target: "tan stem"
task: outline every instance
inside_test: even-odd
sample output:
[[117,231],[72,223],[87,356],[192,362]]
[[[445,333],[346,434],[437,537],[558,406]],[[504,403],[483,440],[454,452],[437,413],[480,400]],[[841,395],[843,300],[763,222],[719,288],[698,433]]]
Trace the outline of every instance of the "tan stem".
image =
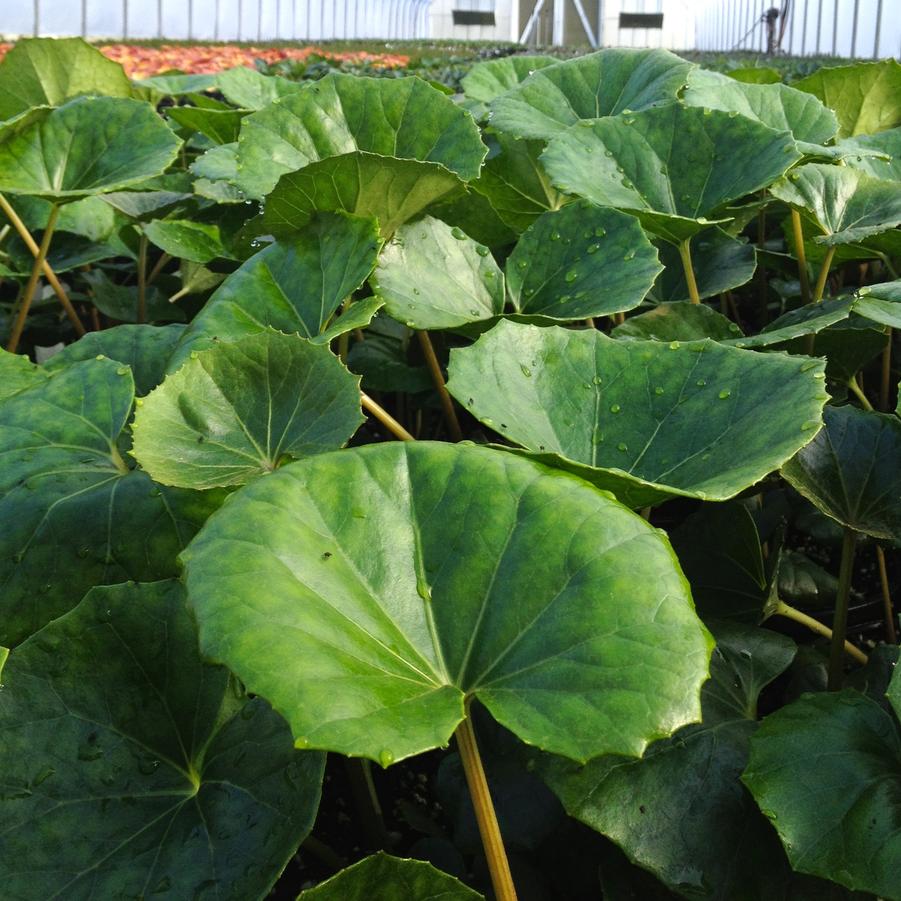
[[860,402],[863,407],[868,411],[873,411],[873,407],[863,390],[860,386],[855,376],[852,376],[848,382],[848,388]]
[[447,389],[443,373],[427,331],[422,330],[417,332],[418,337],[425,359],[438,393],[452,440],[456,442],[463,440],[463,435],[452,399]]
[[808,304],[811,299],[810,287],[803,233],[803,227],[800,213],[792,208],[791,215],[796,255],[798,262],[799,277],[802,299],[804,304]]
[[690,246],[690,238],[687,238],[679,243],[678,247],[683,266],[687,286],[691,302],[699,305],[701,301],[692,264]]
[[173,258],[170,254],[164,252],[160,257],[149,273],[147,280],[148,285],[152,284],[160,274],[162,270]]
[[831,264],[837,247],[833,245],[828,248],[821,267],[814,291],[812,299],[814,303],[819,303],[822,299]]
[[[86,330],[72,304],[66,292],[55,273],[45,258],[42,264],[43,273],[55,294],[59,300],[76,333],[80,337],[86,334]],[[0,209],[9,219],[11,223],[33,256],[37,258],[39,251],[39,246],[24,223],[13,208],[2,194],[0,194]]]
[[887,343],[882,353],[881,368],[880,399],[880,409],[885,412],[890,412],[891,370],[892,343],[893,341],[893,330],[889,327],[888,332]]
[[886,634],[886,640],[891,644],[897,644],[897,635],[894,622],[894,613],[888,578],[884,550],[878,543],[876,546],[877,560],[883,599]]
[[27,318],[48,251],[59,212],[59,206],[54,203],[51,208],[40,246],[33,265],[31,275],[23,293],[22,299],[11,332],[7,348],[8,352],[15,353],[24,330]]
[[472,800],[495,895],[496,901],[516,901],[516,893],[507,857],[478,749],[475,736],[467,710],[467,715],[454,732],[466,779]]
[[414,436],[409,432],[392,416],[382,407],[366,394],[361,391],[361,400],[363,408],[372,415],[390,432],[399,440],[410,441],[415,440]]
[[[832,641],[833,632],[829,627],[805,613],[779,600],[776,605],[774,613],[794,621],[808,628],[813,632]],[[864,664],[868,663],[868,657],[849,641],[845,640],[844,645],[845,652],[859,663]]]

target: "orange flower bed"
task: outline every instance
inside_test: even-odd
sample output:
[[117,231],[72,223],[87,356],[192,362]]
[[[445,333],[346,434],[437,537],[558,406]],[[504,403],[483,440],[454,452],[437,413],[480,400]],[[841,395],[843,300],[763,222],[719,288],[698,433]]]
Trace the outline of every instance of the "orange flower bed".
[[[366,63],[385,68],[404,68],[409,62],[408,56],[389,54],[372,54],[361,51],[338,53],[311,46],[296,48],[248,47],[231,44],[219,45],[166,45],[154,47],[118,43],[99,46],[104,54],[123,65],[130,78],[141,79],[174,69],[194,74],[210,74],[240,66],[253,67],[256,59],[270,63],[285,60],[305,61],[312,56],[320,56],[336,62]],[[8,44],[0,44],[0,59],[13,45]]]

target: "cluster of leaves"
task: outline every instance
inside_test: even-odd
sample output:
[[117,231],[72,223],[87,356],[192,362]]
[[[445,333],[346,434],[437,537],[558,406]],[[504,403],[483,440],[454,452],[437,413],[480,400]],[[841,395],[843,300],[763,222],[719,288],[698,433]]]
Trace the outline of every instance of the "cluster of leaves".
[[[484,871],[459,766],[472,791],[494,887],[507,898],[471,733],[476,721],[515,875],[547,897],[664,898],[901,898],[901,689],[890,597],[885,596],[887,641],[867,651],[845,640],[858,554],[875,553],[885,585],[901,530],[901,423],[893,406],[892,330],[901,325],[901,282],[893,279],[901,219],[899,65],[893,61],[827,69],[793,87],[730,80],[661,50],[608,50],[576,59],[512,56],[475,65],[453,97],[417,77],[372,79],[334,73],[302,84],[246,69],[129,81],[120,67],[80,41],[22,41],[0,64],[0,204],[9,220],[1,250],[8,351],[0,354],[0,661],[0,877],[9,898],[263,898],[314,827],[328,752],[348,759],[370,802],[358,815],[393,850],[373,795],[371,760],[386,769],[457,739],[460,757],[444,754],[438,779],[444,817],[408,806],[402,816],[426,837],[417,852],[455,874],[379,852],[308,891],[303,898],[478,897]],[[831,648],[779,624],[821,632],[834,605]],[[535,865],[555,847],[549,872]]]

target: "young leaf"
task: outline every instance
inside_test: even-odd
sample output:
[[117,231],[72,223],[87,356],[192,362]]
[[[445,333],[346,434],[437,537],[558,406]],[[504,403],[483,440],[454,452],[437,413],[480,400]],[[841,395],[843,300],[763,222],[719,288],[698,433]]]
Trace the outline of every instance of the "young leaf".
[[440,220],[427,217],[400,228],[382,252],[371,282],[375,295],[385,302],[385,311],[393,318],[414,329],[443,329],[492,318],[502,313],[505,300],[503,274],[487,248],[474,242],[458,227],[452,228]]
[[0,191],[41,196],[59,203],[126,187],[162,173],[175,159],[180,142],[149,104],[127,99],[103,97],[75,99],[48,113],[46,117],[0,145]]
[[470,889],[453,877],[436,869],[429,863],[417,860],[402,859],[379,852],[341,871],[336,875],[315,887],[302,892],[297,901],[372,901],[375,896],[382,901],[478,901],[484,897]]
[[[215,338],[227,343],[270,328],[319,341],[326,339],[329,322],[343,302],[365,281],[375,264],[380,244],[374,221],[338,214],[322,214],[291,239],[278,242],[258,252],[224,280],[185,332],[170,361],[170,371],[175,371],[193,352],[212,347]],[[336,322],[349,329],[369,322],[349,324],[342,315]],[[362,303],[351,304],[351,312]]]
[[[650,741],[695,718],[709,651],[706,632],[694,613],[686,585],[664,535],[590,485],[513,455],[470,446],[415,442],[374,445],[318,456],[289,465],[241,490],[184,554],[190,601],[200,624],[203,653],[226,662],[253,691],[265,697],[290,721],[298,745],[368,757],[384,765],[445,744],[464,715],[464,701],[478,698],[497,720],[526,742],[581,761],[605,752],[639,755]],[[633,567],[637,554],[643,560],[640,578]]]
[[897,541],[901,538],[901,421],[895,416],[863,411],[849,405],[841,407],[829,406],[824,409],[824,427],[815,439],[782,467],[782,474],[794,487],[820,510],[848,528],[879,538]]
[[219,226],[187,220],[154,220],[144,225],[144,233],[152,243],[175,258],[187,260],[198,263],[207,263],[217,258],[230,256],[222,244]]
[[491,106],[491,125],[516,137],[549,139],[580,120],[641,110],[674,102],[693,65],[667,51],[659,49],[640,50],[616,48],[581,56],[535,72],[517,86],[495,99]]
[[471,67],[461,80],[461,85],[466,96],[474,100],[489,103],[497,97],[518,85],[534,72],[560,62],[558,58],[542,55],[514,55],[477,63]]
[[717,110],[705,110],[674,104],[618,117],[587,120],[552,139],[541,159],[554,184],[566,193],[577,194],[596,203],[634,212],[649,231],[675,244],[703,230],[714,221],[726,221],[730,217],[722,208],[728,203],[770,184],[800,158],[790,133],[774,130],[756,121]]
[[132,453],[146,472],[163,484],[202,489],[242,484],[261,474],[274,470],[285,461],[341,447],[361,425],[359,382],[326,347],[268,330],[231,344],[220,343],[209,349],[192,355],[185,364],[140,403],[133,426],[134,446]]
[[506,264],[507,286],[514,308],[518,313],[565,321],[610,314],[635,308],[644,298],[662,269],[657,253],[635,218],[612,209],[598,207],[583,201],[543,214],[522,235]]
[[130,367],[104,358],[76,363],[31,388],[18,393],[0,403],[0,547],[0,581],[5,587],[0,599],[0,642],[12,646],[70,609],[91,586],[129,580],[148,581],[176,576],[175,556],[224,497],[218,492],[199,493],[159,487],[143,472],[127,470],[117,445],[132,409],[134,390]]
[[323,755],[295,751],[285,722],[261,700],[247,698],[224,667],[207,664],[198,655],[196,628],[185,607],[183,589],[176,581],[93,589],[75,609],[51,623],[11,653],[2,673],[4,688],[0,696],[0,727],[4,736],[0,758],[3,774],[0,826],[4,847],[0,869],[6,895],[19,898],[136,897],[149,892],[180,898],[198,897],[198,893],[227,891],[246,898],[264,896],[312,826],[318,804],[324,764]]
[[246,110],[259,110],[280,99],[303,90],[305,85],[286,78],[275,76],[267,76],[249,67],[235,67],[217,74],[216,79],[216,86],[229,103],[236,107]]
[[461,404],[487,425],[552,465],[566,468],[608,490],[629,506],[640,507],[678,495],[725,501],[779,467],[816,434],[824,401],[823,362],[765,355],[724,347],[709,340],[687,344],[611,339],[596,330],[566,330],[501,322],[470,347],[451,351],[448,388]]
[[850,689],[837,693],[808,694],[767,717],[752,740],[750,760],[742,779],[779,835],[794,870],[827,878],[854,890],[871,892],[892,901],[901,898],[897,873],[901,872],[901,835],[898,831],[898,798],[901,791],[901,734],[895,721],[878,703]]

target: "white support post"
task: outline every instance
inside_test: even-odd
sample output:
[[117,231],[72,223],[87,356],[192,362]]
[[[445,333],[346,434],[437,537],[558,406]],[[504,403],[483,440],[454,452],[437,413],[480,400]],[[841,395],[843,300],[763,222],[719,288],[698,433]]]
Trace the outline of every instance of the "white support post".
[[553,9],[553,20],[552,43],[555,46],[560,46],[564,44],[565,40],[566,8],[566,0],[554,0]]

